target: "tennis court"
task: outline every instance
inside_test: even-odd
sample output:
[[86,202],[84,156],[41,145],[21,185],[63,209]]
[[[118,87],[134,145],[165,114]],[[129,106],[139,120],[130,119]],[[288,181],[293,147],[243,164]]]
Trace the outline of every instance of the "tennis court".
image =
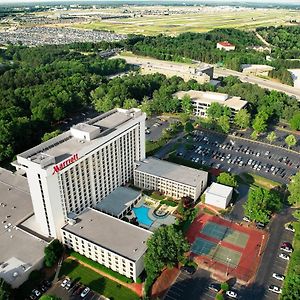
[[197,237],[192,245],[191,250],[194,253],[198,255],[207,255],[211,256],[214,251],[215,247],[216,249],[217,244],[206,240],[199,237]]
[[212,258],[216,261],[229,266],[233,268],[236,268],[238,265],[239,264],[242,253],[228,248],[222,246],[218,246]]
[[242,248],[245,248],[249,238],[249,235],[244,233],[222,225],[212,222],[207,222],[201,231],[201,233],[216,239],[224,241],[233,244]]

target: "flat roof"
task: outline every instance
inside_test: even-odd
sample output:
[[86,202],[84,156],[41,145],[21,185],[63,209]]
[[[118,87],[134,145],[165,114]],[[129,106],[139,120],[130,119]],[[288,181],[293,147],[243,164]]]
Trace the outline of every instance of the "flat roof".
[[192,186],[197,186],[202,178],[207,178],[208,174],[207,172],[177,164],[158,159],[153,157],[150,157],[139,163],[138,161],[136,170],[156,176],[161,177],[187,185]]
[[120,255],[129,259],[129,260],[136,261],[144,254],[147,248],[146,242],[152,233],[147,230],[131,224],[96,210],[89,208],[78,216],[77,223],[73,225],[69,224],[65,225],[62,229],[66,231],[74,234],[80,237]]
[[229,96],[228,94],[213,92],[208,92],[192,90],[188,90],[190,91],[180,91],[174,94],[174,96],[179,97],[177,98],[181,99],[186,95],[190,96],[191,100],[193,101],[210,104],[216,102],[221,103],[219,104],[225,105],[236,110],[239,110],[243,108],[247,103],[247,101],[243,100],[241,100],[241,97],[233,96]]
[[[83,148],[93,145],[95,143],[99,143],[99,139],[108,135],[123,125],[127,122],[140,116],[143,114],[140,109],[135,109],[135,108],[127,110],[125,109],[117,108],[102,114],[84,123],[79,123],[75,125],[69,130],[57,136],[18,155],[29,160],[37,163],[44,167],[55,164],[69,157]],[[84,138],[84,133],[94,133],[90,140]],[[78,132],[82,132],[82,135],[75,136]],[[76,128],[76,133],[71,130]]]
[[233,188],[225,185],[213,182],[210,186],[210,187],[207,188],[206,193],[213,194],[222,197],[226,197],[232,192]]
[[[47,242],[25,231],[18,227],[19,224],[33,214],[33,210],[32,203],[26,178],[15,174],[5,169],[0,168],[0,193],[1,197],[0,204],[0,263],[2,263],[0,270],[0,276],[12,284],[16,284],[23,273],[27,271],[44,257],[44,249],[47,245]],[[17,272],[18,276],[14,277],[13,273]]]
[[131,188],[125,187],[118,187],[103,199],[96,205],[96,209],[101,210],[99,211],[105,212],[112,215],[117,216],[120,214],[125,210],[141,195],[141,191],[138,191]]

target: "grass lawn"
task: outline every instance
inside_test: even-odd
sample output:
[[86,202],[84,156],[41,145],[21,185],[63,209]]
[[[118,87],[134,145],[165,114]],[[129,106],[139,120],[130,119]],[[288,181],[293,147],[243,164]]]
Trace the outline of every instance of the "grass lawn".
[[79,281],[85,285],[90,287],[94,291],[107,297],[111,300],[138,300],[139,298],[135,293],[119,284],[104,277],[100,275],[94,271],[86,267],[81,265],[76,261],[68,259],[63,262],[60,273],[60,276],[65,275],[69,277],[73,280]]
[[257,186],[270,190],[276,187],[280,187],[281,185],[281,183],[276,182],[266,178],[260,176],[255,174],[249,173],[243,173],[240,175],[242,180],[246,183],[250,185],[253,185]]

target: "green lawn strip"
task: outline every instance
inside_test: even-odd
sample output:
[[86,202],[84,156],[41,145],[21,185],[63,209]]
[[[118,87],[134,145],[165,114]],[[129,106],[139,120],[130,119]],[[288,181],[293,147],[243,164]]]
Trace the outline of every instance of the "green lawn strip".
[[239,180],[237,181],[243,181],[247,184],[252,185],[259,186],[261,187],[269,190],[275,188],[275,187],[279,187],[282,185],[279,183],[274,181],[263,177],[255,174],[249,173],[243,173],[239,176]]
[[160,203],[163,204],[173,207],[175,207],[179,204],[175,202],[176,201],[168,200],[161,200]]
[[283,287],[283,291],[281,299],[296,299],[295,293],[299,295],[299,285],[298,285],[300,278],[300,223],[299,221],[297,222],[293,222],[293,227],[295,228],[295,232],[294,236],[293,245],[294,250],[291,256]]
[[100,294],[110,298],[112,300],[138,300],[139,298],[136,294],[127,288],[107,278],[102,276],[89,268],[82,265],[78,262],[71,259],[67,259],[63,262],[60,273],[60,276],[64,275],[67,276],[73,280],[79,281],[83,284],[89,287],[94,291]]
[[132,283],[133,281],[133,280],[110,269],[88,258],[74,251],[71,251],[69,255],[97,269],[123,282],[128,283]]

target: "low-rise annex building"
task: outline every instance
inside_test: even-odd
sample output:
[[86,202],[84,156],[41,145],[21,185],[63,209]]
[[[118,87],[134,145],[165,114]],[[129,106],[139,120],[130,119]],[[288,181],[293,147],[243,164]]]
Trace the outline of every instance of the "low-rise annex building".
[[225,209],[228,205],[232,198],[233,190],[233,188],[228,186],[217,183],[216,184],[215,182],[210,185],[205,192],[205,203],[219,208]]
[[63,242],[66,246],[87,257],[123,275],[136,281],[138,277],[144,269],[144,257],[147,247],[147,240],[151,237],[152,232],[93,209],[88,208],[77,217],[62,228],[62,238]]
[[204,171],[187,167],[151,157],[150,157],[142,161],[136,163],[136,167],[134,171],[134,185],[142,189],[159,191],[164,194],[178,199],[187,196],[191,197],[193,200],[197,200],[206,187],[208,178],[208,173]]
[[179,91],[172,96],[182,99],[186,95],[190,97],[193,108],[193,115],[201,117],[207,117],[207,110],[211,104],[216,102],[222,105],[226,106],[230,108],[232,113],[231,120],[236,113],[247,106],[247,101],[241,99],[241,97],[233,96],[229,96],[228,94],[213,92],[198,91],[194,90],[187,91]]

